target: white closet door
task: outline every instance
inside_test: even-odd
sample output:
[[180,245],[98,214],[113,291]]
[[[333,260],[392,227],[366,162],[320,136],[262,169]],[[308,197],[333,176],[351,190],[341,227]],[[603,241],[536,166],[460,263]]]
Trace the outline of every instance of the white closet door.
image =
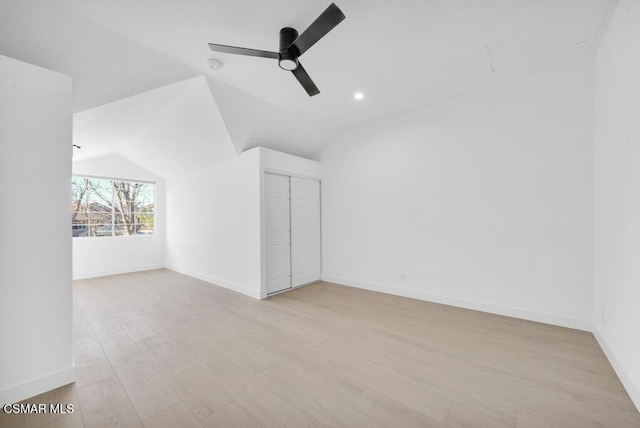
[[321,279],[321,241],[320,218],[320,182],[315,180],[291,177],[290,187],[291,191],[291,233],[292,249],[291,258],[292,286],[294,287],[310,283]]
[[290,177],[277,174],[265,173],[266,227],[267,252],[266,256],[267,264],[267,293],[272,293],[291,288],[291,244],[290,239],[291,235],[290,224]]

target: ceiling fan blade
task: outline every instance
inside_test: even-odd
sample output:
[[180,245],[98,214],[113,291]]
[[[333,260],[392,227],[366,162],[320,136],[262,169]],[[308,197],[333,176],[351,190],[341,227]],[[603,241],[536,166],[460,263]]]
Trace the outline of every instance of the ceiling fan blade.
[[279,53],[275,52],[266,51],[247,48],[237,47],[218,44],[208,43],[209,47],[212,51],[235,54],[250,56],[279,59]]
[[289,48],[291,53],[295,56],[301,55],[305,52],[319,40],[323,37],[343,20],[345,19],[345,15],[333,2],[296,40],[295,39]]
[[292,71],[293,74],[300,83],[305,89],[309,96],[313,96],[321,93],[306,71],[303,67],[302,64],[298,63],[298,67]]

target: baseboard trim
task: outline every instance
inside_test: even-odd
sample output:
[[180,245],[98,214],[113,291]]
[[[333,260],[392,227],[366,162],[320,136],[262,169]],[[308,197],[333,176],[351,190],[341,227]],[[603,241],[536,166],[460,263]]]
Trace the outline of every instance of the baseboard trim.
[[637,409],[640,411],[640,385],[635,383],[624,368],[617,356],[596,326],[594,324],[593,329],[593,333],[597,341],[623,385]]
[[72,366],[50,374],[16,385],[0,390],[0,405],[8,404],[12,404],[74,382],[76,378],[75,368],[72,364]]
[[260,290],[251,289],[243,286],[208,275],[175,266],[171,265],[167,265],[166,268],[173,271],[204,281],[211,284],[225,288],[256,299],[262,299]]
[[73,280],[77,280],[94,278],[115,275],[130,273],[153,270],[162,269],[165,267],[164,264],[160,264],[154,265],[132,267],[115,269],[103,270],[102,271],[73,273]]
[[485,302],[481,302],[453,297],[406,289],[391,287],[379,284],[368,283],[337,277],[323,275],[322,281],[334,283],[341,285],[405,297],[458,307],[511,317],[590,332],[592,329],[592,324],[590,320],[586,320],[560,315],[533,311],[515,307],[503,306]]

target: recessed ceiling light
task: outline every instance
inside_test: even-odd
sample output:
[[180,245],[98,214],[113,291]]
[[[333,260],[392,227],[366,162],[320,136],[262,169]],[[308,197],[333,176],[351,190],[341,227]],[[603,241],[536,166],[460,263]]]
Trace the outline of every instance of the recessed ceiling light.
[[354,95],[354,99],[358,100],[362,100],[364,97],[363,93],[361,92],[356,92]]
[[219,60],[214,58],[212,58],[207,61],[209,66],[212,70],[219,70],[223,67],[223,63]]

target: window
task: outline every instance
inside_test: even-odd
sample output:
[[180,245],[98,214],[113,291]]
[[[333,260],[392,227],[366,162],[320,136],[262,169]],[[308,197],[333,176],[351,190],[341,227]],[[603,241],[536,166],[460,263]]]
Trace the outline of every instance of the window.
[[112,179],[72,176],[72,195],[71,208],[73,237],[130,236],[134,235],[155,235],[155,183],[126,181]]

